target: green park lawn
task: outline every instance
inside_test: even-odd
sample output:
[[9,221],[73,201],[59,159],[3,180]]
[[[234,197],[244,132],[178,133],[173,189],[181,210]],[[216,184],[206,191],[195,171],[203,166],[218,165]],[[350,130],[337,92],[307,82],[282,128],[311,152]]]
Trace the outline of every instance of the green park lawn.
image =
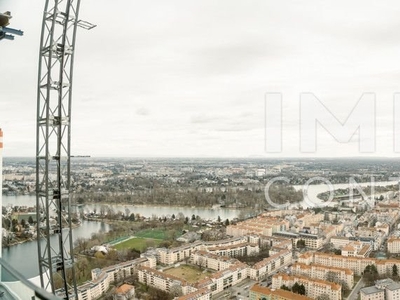
[[162,241],[162,240],[147,238],[132,238],[130,239],[115,245],[112,247],[118,250],[131,249],[133,248],[138,250],[143,251],[148,247],[153,247],[159,245]]
[[135,236],[143,238],[147,238],[164,240],[166,237],[166,231],[159,229],[152,230],[150,229],[148,230],[143,230],[135,234]]

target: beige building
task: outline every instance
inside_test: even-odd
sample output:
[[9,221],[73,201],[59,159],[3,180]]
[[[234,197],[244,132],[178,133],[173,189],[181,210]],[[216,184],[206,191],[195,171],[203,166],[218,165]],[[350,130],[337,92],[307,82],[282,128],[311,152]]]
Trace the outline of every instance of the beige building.
[[395,282],[391,279],[385,279],[376,281],[375,286],[365,287],[360,290],[360,294],[361,300],[400,300],[400,283]]
[[333,267],[329,267],[324,265],[320,265],[314,264],[308,265],[301,263],[296,263],[292,265],[292,273],[295,275],[300,275],[312,278],[334,282],[340,283],[342,282],[346,283],[348,288],[351,289],[354,284],[354,272],[349,269]]
[[382,260],[373,258],[355,257],[347,257],[339,255],[335,255],[323,253],[315,252],[306,252],[299,257],[298,262],[306,264],[320,264],[331,267],[336,267],[349,269],[353,271],[355,275],[360,276],[365,269],[369,265],[376,265],[379,275],[385,275],[391,272],[394,264],[400,269],[400,260]]
[[397,281],[396,283],[393,283],[387,286],[386,285],[385,292],[386,300],[400,300],[400,285]]
[[400,253],[400,238],[396,237],[390,237],[387,242],[387,249],[389,253],[397,254]]
[[250,255],[259,253],[260,251],[259,245],[255,243],[250,243],[246,242],[244,243],[231,245],[227,245],[214,247],[210,247],[208,248],[208,252],[218,255],[225,256],[233,257]]
[[211,292],[212,291],[207,288],[203,288],[198,290],[183,296],[182,296],[176,299],[179,300],[211,300],[211,296],[212,296]]
[[231,225],[227,226],[226,231],[227,235],[230,235],[234,237],[238,237],[250,234],[256,234],[268,236],[272,236],[273,233],[281,231],[284,231],[288,229],[290,224],[287,220],[277,217],[273,217],[262,214],[254,218],[249,219],[239,223],[235,225]]
[[173,286],[179,288],[181,288],[184,295],[192,292],[197,290],[188,283],[188,282],[170,274],[166,274],[155,269],[142,266],[138,270],[138,276],[139,282],[167,292],[169,292]]
[[227,269],[232,266],[241,263],[240,261],[234,258],[216,255],[205,251],[201,251],[199,250],[194,252],[193,251],[191,258],[191,263],[200,266],[204,268],[208,268],[214,270],[219,271]]
[[357,257],[368,257],[372,249],[371,245],[356,241],[355,241],[348,244],[342,248],[341,253],[342,256]]
[[266,287],[263,287],[257,284],[256,284],[250,289],[249,294],[249,299],[252,300],[266,299],[267,300],[311,300],[314,299],[303,295],[301,295],[288,291],[280,289],[270,289]]
[[378,288],[374,286],[370,286],[372,287],[366,287],[361,289],[360,292],[360,296],[361,300],[385,300],[385,294],[384,290]]
[[91,272],[92,276],[92,280],[85,283],[77,287],[78,293],[78,300],[91,300],[96,299],[109,289],[111,283],[122,278],[130,276],[136,273],[140,266],[155,267],[156,265],[156,258],[149,256],[147,257],[143,257],[133,260],[124,262],[111,266],[101,269],[93,269]]
[[313,299],[325,294],[329,297],[329,300],[341,300],[341,285],[331,282],[318,279],[313,279],[303,276],[297,275],[291,276],[284,274],[277,274],[272,277],[272,289],[278,289],[285,285],[290,288],[296,283],[304,285],[306,293],[305,295]]
[[169,249],[165,248],[156,248],[157,256],[157,262],[168,265],[176,264],[174,263],[185,260],[190,258],[192,252],[198,250],[202,250],[207,251],[210,249],[217,254],[229,256],[233,256],[243,254],[251,253],[259,251],[258,245],[251,244],[249,245],[247,244],[248,238],[243,236],[217,241],[206,242],[202,241],[198,241],[191,244],[187,244],[182,246]]
[[239,263],[228,268],[224,270],[219,271],[213,274],[209,277],[204,279],[197,284],[196,288],[199,289],[203,288],[207,288],[211,290],[212,296],[226,289],[239,283],[247,278],[248,266],[242,263]]
[[254,280],[261,280],[266,278],[270,274],[279,270],[292,263],[292,252],[289,250],[283,250],[279,252],[268,257],[257,263],[253,267],[249,267],[249,277]]

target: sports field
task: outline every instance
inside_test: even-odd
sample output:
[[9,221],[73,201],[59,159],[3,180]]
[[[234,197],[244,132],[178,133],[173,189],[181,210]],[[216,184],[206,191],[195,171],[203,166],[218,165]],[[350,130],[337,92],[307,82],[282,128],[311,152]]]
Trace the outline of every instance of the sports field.
[[182,265],[180,266],[175,268],[171,268],[167,270],[164,270],[164,273],[170,274],[187,281],[190,283],[194,283],[212,274],[213,273],[208,271],[206,272],[201,271],[198,266]]
[[143,230],[139,232],[135,233],[135,236],[143,238],[160,239],[160,240],[165,239],[165,234],[166,232],[162,230],[154,230],[148,229],[150,230]]
[[116,250],[131,249],[133,248],[138,250],[143,251],[148,247],[155,247],[163,241],[161,240],[145,238],[138,238],[134,237],[134,238],[129,239],[113,246]]

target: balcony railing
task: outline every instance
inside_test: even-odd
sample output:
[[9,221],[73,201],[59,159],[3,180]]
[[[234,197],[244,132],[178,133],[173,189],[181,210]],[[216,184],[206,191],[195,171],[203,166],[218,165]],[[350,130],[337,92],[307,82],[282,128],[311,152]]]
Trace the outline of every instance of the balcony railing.
[[0,300],[3,298],[6,299],[17,299],[23,300],[28,299],[33,300],[37,299],[48,300],[60,300],[62,299],[56,296],[37,286],[33,283],[27,279],[20,273],[16,270],[7,262],[1,258],[0,259],[1,273],[7,273],[7,278],[11,278],[5,282],[0,282]]

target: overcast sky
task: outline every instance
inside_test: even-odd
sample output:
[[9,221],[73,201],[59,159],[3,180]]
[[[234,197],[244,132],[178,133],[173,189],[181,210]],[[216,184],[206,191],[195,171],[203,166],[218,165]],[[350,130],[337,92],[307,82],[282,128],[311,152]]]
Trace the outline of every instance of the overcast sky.
[[[79,30],[76,48],[72,116],[72,154],[99,156],[180,156],[245,157],[256,156],[269,157],[292,156],[360,156],[357,133],[349,143],[339,143],[321,127],[317,131],[317,152],[304,154],[299,149],[299,95],[303,92],[313,93],[343,123],[364,92],[376,93],[376,151],[367,155],[382,156],[398,156],[393,150],[393,94],[400,91],[400,1],[337,1],[305,0],[301,1],[173,0],[168,1],[100,0],[82,0],[80,18],[98,25],[91,31]],[[24,30],[25,35],[12,41],[0,41],[0,124],[4,132],[4,156],[35,156],[37,67],[42,13],[45,1],[31,0],[0,0],[0,11],[11,10],[13,17],[11,27]],[[265,153],[265,94],[269,92],[278,92],[283,94],[282,153]]]

